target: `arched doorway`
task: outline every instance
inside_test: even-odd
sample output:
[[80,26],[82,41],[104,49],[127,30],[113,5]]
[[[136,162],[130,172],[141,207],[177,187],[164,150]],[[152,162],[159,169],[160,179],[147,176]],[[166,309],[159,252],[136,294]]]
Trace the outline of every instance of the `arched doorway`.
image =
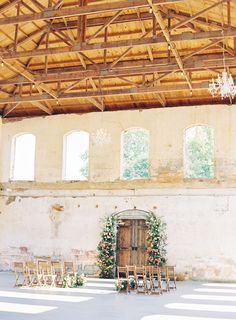
[[127,210],[123,211],[118,214],[119,219],[119,223],[117,233],[117,265],[121,266],[130,265],[134,265],[141,266],[147,264],[147,228],[145,219],[148,212],[141,210],[133,209],[135,210]]

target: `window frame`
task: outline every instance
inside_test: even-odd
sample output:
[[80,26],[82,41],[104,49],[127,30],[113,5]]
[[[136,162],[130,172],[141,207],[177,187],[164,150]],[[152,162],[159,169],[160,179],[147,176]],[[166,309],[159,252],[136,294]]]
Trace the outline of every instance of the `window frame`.
[[[10,168],[9,181],[35,181],[36,179],[36,154],[37,138],[35,134],[31,132],[21,132],[16,134],[12,137],[11,144],[11,149],[10,164]],[[16,155],[16,147],[17,139],[22,136],[26,136],[24,135],[32,135],[34,138],[34,154],[33,179],[15,179],[14,176],[15,165]]]
[[[141,180],[150,179],[150,130],[147,129],[142,127],[130,127],[125,129],[121,132],[120,153],[120,178],[122,181],[126,181]],[[137,177],[130,179],[126,179],[123,175],[123,169],[124,159],[123,155],[124,139],[123,139],[125,132],[126,134],[129,130],[130,131],[135,129],[140,129],[144,131],[148,134],[148,150],[147,154],[148,166],[148,175],[145,177]]]
[[[194,180],[196,181],[203,180],[205,181],[214,180],[216,176],[215,159],[215,131],[213,127],[211,125],[207,124],[199,123],[201,124],[197,124],[191,125],[189,126],[184,129],[183,140],[183,172],[184,180]],[[213,176],[211,177],[188,177],[186,171],[186,134],[188,130],[196,127],[206,127],[211,129],[212,130],[213,138],[213,159],[212,157],[213,163]]]
[[[81,182],[85,181],[85,182],[90,180],[90,151],[91,141],[90,134],[88,131],[84,130],[72,130],[68,132],[66,132],[63,136],[63,144],[62,148],[63,152],[62,163],[62,181],[72,181]],[[88,175],[87,179],[80,180],[78,179],[68,179],[66,178],[67,154],[66,149],[67,151],[67,137],[72,134],[75,133],[82,133],[80,132],[86,133],[88,136]]]

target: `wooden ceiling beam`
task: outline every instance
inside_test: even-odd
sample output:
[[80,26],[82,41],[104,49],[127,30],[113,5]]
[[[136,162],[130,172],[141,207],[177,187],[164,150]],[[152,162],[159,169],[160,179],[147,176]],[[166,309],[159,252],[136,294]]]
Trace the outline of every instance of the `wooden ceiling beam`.
[[[119,106],[125,107],[125,110],[130,110],[137,109],[162,108],[162,105],[159,104],[156,98],[152,98],[146,99],[140,98],[137,100],[133,98],[129,99],[120,101],[116,100],[108,103],[107,106],[108,111],[112,111],[119,110]],[[216,104],[222,104],[222,101],[220,97],[213,100],[211,96],[207,95],[200,96],[188,96],[186,101],[180,97],[169,97],[167,102],[166,107],[173,107],[190,106],[198,104],[204,105],[208,105],[213,103]],[[79,104],[75,103],[76,104],[65,104],[57,106],[58,114],[63,113],[65,109],[70,113],[78,112],[83,113],[93,112],[95,111],[90,104],[86,103]],[[33,109],[27,108],[28,113],[34,110]],[[15,113],[12,117],[16,117]]]
[[[136,22],[139,20],[143,21],[152,19],[152,14],[144,12],[139,14],[139,17],[135,14],[130,14],[124,15],[117,17],[115,21],[110,23],[119,23]],[[75,20],[73,21],[66,21],[66,27],[65,23],[59,22],[54,22],[51,27],[55,33],[56,32],[62,30],[77,29],[77,21]],[[23,38],[19,39],[19,44],[24,44],[32,40],[39,34],[47,31],[47,25],[45,27],[35,31]],[[196,18],[195,16],[194,22],[199,24],[216,28],[222,28],[222,25],[216,21],[210,20],[207,22],[201,17]],[[107,18],[93,18],[87,20],[87,27],[96,27],[103,26]],[[169,11],[169,16],[178,19],[185,19],[185,23],[190,17],[185,13],[180,12],[176,13],[173,9]],[[5,49],[7,50],[11,50],[12,44]],[[25,5],[25,3],[22,4]]]
[[[81,45],[77,44],[72,46],[60,47],[44,49],[36,49],[16,52],[10,51],[12,52],[2,53],[2,58],[6,60],[16,59],[48,55],[59,54],[82,52],[102,50],[110,49],[123,48],[127,48],[134,47],[151,45],[166,44],[166,38],[162,36],[156,37],[150,37],[146,38],[142,36],[142,37],[138,39],[134,39],[114,41],[109,42],[105,43],[104,42],[93,44],[83,44]],[[214,31],[202,32],[191,33],[193,32],[185,32],[181,34],[171,35],[169,38],[170,43],[187,41],[206,40],[222,39],[222,33],[219,29]],[[236,37],[236,28],[229,28],[224,31],[224,37]]]
[[[166,59],[154,59],[153,64],[147,61],[142,60],[125,62],[120,64],[117,69],[107,70],[107,67],[102,64],[96,64],[96,66],[88,65],[86,70],[80,67],[75,67],[63,70],[59,69],[50,73],[50,68],[47,75],[42,73],[34,74],[35,81],[39,83],[54,83],[60,81],[68,82],[75,81],[82,81],[88,77],[97,78],[125,77],[140,76],[138,75],[152,74],[156,72],[160,73],[175,72],[179,70],[179,66],[173,61],[168,65]],[[209,54],[205,55],[200,55],[196,57],[192,57],[189,61],[185,61],[185,71],[204,71],[207,67],[216,68],[223,68],[222,59],[222,54]],[[16,84],[30,84],[29,80],[20,75],[10,79],[4,79],[0,80],[0,85],[2,86]],[[231,67],[236,67],[236,58],[231,56],[230,58],[226,55],[226,66]]]
[[[92,103],[99,109],[102,111],[104,111],[105,108],[104,105],[103,97],[94,98],[91,97],[87,99]],[[88,79],[94,91],[97,91],[98,89],[94,81],[90,76]]]
[[[54,30],[61,30],[76,29],[77,27],[77,20],[70,20],[66,21],[66,27],[64,22],[56,22],[56,20],[53,24]],[[118,17],[117,17],[115,21],[111,22],[111,24],[123,23],[138,22],[139,18],[137,15],[138,14],[134,14],[130,13],[132,14],[124,14]],[[207,27],[217,28],[221,29],[222,28],[222,24],[214,20],[209,19],[208,21],[201,17],[195,17],[194,22],[203,25]],[[112,18],[112,16],[108,17],[104,17],[94,18],[87,19],[87,27],[96,27],[103,26],[106,22],[108,18]],[[171,18],[182,19],[180,20],[185,19],[185,23],[189,18],[190,20],[191,16],[184,12],[178,11],[178,13],[172,9],[168,11]],[[152,20],[152,14],[147,12],[140,12],[140,19],[143,21]],[[163,9],[162,7],[162,10],[164,13]],[[224,26],[227,27],[227,25]]]
[[32,104],[38,108],[42,110],[46,113],[50,115],[54,114],[53,113],[53,109],[51,107],[45,106],[42,102],[36,101],[35,100]]
[[88,38],[86,42],[88,43],[93,39],[97,37],[97,35],[104,31],[107,27],[119,17],[123,11],[124,10],[119,10],[115,15],[107,19],[107,20],[93,35]]
[[[173,31],[177,29],[182,26],[183,26],[201,16],[207,12],[218,6],[223,3],[229,1],[227,0],[221,0],[202,10],[193,15],[182,21],[178,23],[170,29]],[[151,1],[152,0],[148,1],[151,2]]]
[[19,104],[20,103],[16,103],[14,104],[10,104],[6,106],[3,110],[3,112],[2,116],[5,117],[15,109]]
[[11,0],[13,1],[8,1],[0,7],[0,14],[2,14],[10,9],[22,1],[20,0]]
[[[137,20],[137,15],[135,14],[124,14],[118,17],[117,17],[115,21],[111,22],[111,24],[136,22]],[[102,26],[106,23],[107,19],[113,17],[111,16],[109,17],[105,17],[93,18],[87,19],[87,27],[97,27]],[[152,19],[152,15],[150,13],[146,12],[142,12],[141,14],[140,12],[140,19],[143,21],[150,20]],[[76,29],[77,27],[77,20],[71,20],[67,21],[67,29]],[[60,22],[54,22],[54,27],[59,30],[63,30],[66,29],[64,23]]]
[[[131,57],[131,60],[120,61],[114,69],[114,72],[119,70],[124,71],[124,69],[136,68],[151,67],[155,68],[160,66],[160,72],[164,68],[169,67],[168,64],[172,66],[177,66],[175,59],[172,57],[170,61],[163,57],[164,58],[155,58],[152,62],[146,59],[142,58],[138,60],[133,60]],[[222,53],[209,53],[204,55],[202,54],[193,56],[191,60],[192,63],[199,63],[200,69],[202,65],[203,67],[203,62],[208,64],[208,61],[220,61],[222,65]],[[70,66],[68,67],[58,67],[50,68],[48,73],[51,77],[54,73],[57,77],[59,73],[63,75],[69,73],[80,72],[84,69],[80,66]],[[90,72],[97,70],[98,72],[102,71],[105,77],[109,72],[113,72],[108,70],[106,65],[102,63],[96,63],[96,70],[93,65],[88,65],[86,69]],[[33,71],[36,76],[44,77],[44,69],[36,69]],[[234,63],[235,58],[230,55],[225,53],[226,63]],[[53,81],[53,78],[49,78],[49,81]],[[200,48],[196,48],[197,52]],[[45,77],[43,81],[47,81]],[[96,76],[93,73],[92,77]],[[192,67],[189,64],[188,67]],[[74,63],[74,61],[71,62]]]
[[188,84],[190,90],[192,90],[192,85],[191,80],[189,75],[186,71],[184,67],[184,65],[179,53],[174,42],[171,40],[171,36],[169,31],[166,26],[165,23],[164,19],[162,17],[161,13],[156,5],[154,5],[152,0],[147,0],[148,3],[152,9],[154,15],[161,28],[161,29],[170,49],[174,55],[176,59],[177,63],[185,78]]
[[[143,86],[138,88],[118,89],[114,90],[82,91],[71,92],[58,95],[58,99],[66,100],[82,98],[86,99],[91,98],[97,98],[102,97],[113,96],[117,97],[119,96],[136,95],[148,93],[161,93],[168,92],[189,91],[189,86],[186,84],[176,84],[171,85],[161,85],[157,87],[151,87]],[[13,104],[27,102],[43,101],[47,100],[49,101],[54,99],[49,93],[44,93],[40,95],[15,95],[8,97],[4,97],[0,98],[0,104],[7,104],[5,103]],[[193,90],[204,89],[208,89],[209,85],[209,81],[198,83],[194,83],[192,86]]]
[[20,64],[15,62],[11,63],[10,64],[7,60],[6,62],[0,55],[0,60],[11,70],[17,73],[17,74],[21,74],[24,78],[28,79],[30,83],[34,84],[36,88],[37,88],[46,92],[52,97],[55,99],[57,96],[56,92],[45,84],[43,83],[39,83],[35,80],[34,75],[30,72],[24,67]]
[[[22,15],[18,17],[9,17],[0,19],[0,26],[16,24],[38,21],[49,20],[55,18],[62,18],[79,16],[88,15],[98,14],[106,12],[117,11],[122,10],[133,9],[143,7],[148,7],[146,0],[124,0],[122,1],[112,1],[111,3],[86,5],[87,6],[79,7],[73,6],[72,8],[62,9],[49,9],[51,10],[46,9],[39,13]],[[186,0],[153,0],[154,4],[160,5],[171,4],[180,2],[184,2]]]

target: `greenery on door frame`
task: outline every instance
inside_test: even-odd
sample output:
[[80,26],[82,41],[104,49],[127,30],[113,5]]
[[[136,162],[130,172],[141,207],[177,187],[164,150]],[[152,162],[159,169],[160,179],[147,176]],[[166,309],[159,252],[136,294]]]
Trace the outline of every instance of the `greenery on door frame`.
[[148,261],[147,261],[149,265],[157,266],[158,265],[162,266],[162,265],[166,264],[167,260],[166,257],[167,251],[166,249],[167,243],[166,224],[161,217],[157,216],[152,212],[151,212],[147,214],[146,219],[146,224],[148,228],[147,237],[147,241],[149,245],[148,250]]
[[[102,278],[114,278],[115,274],[117,249],[116,244],[117,225],[118,227],[119,214],[114,214],[110,216],[105,218],[103,222],[103,228],[101,234],[101,239],[97,247],[98,251],[98,266],[100,270],[99,277]],[[148,229],[147,234],[147,241],[149,246],[147,250],[148,254],[148,259],[147,263],[150,265],[164,265],[166,262],[166,249],[167,241],[166,228],[166,224],[161,217],[157,216],[152,212],[148,212],[146,216],[146,224]]]
[[117,216],[114,214],[110,216],[105,218],[103,224],[103,229],[101,233],[101,239],[99,243],[97,248],[98,250],[98,266],[100,270],[99,277],[102,278],[114,278],[115,273],[116,261],[116,240],[117,220]]

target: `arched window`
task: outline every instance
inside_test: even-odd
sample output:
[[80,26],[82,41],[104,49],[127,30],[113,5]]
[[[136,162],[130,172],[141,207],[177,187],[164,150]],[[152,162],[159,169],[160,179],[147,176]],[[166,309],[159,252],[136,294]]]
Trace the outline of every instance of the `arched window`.
[[35,179],[35,151],[36,137],[32,134],[28,133],[19,135],[14,138],[12,146],[12,157],[11,176],[10,174],[11,180],[22,180],[31,181]]
[[88,180],[89,154],[89,133],[82,131],[77,132],[73,132],[65,135],[64,142],[64,161],[63,180]]
[[124,179],[132,179],[145,178],[149,176],[149,133],[147,130],[140,128],[133,128],[126,130],[122,133],[121,156],[121,177]]
[[185,177],[190,178],[214,178],[214,134],[213,129],[207,126],[199,125],[187,129],[185,132]]

